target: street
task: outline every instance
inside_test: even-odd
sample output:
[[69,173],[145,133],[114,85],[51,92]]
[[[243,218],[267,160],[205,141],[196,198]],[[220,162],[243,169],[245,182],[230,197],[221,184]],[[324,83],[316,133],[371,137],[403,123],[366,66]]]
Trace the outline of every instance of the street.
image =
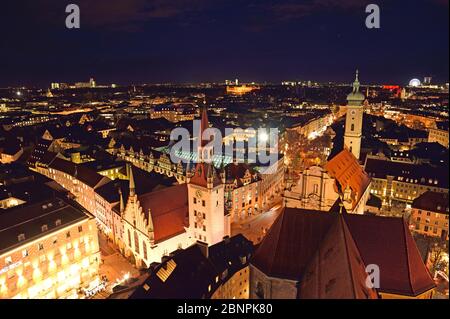
[[268,211],[258,215],[252,217],[246,220],[237,222],[231,224],[231,237],[240,233],[244,235],[247,239],[251,240],[254,244],[258,244],[262,239],[267,231],[271,226],[282,210],[281,203],[273,207]]
[[124,258],[113,244],[108,242],[105,236],[99,232],[99,244],[102,258],[102,262],[100,266],[100,272],[99,270],[100,277],[106,276],[108,283],[106,290],[95,295],[93,299],[103,299],[108,297],[112,293],[112,289],[117,283],[122,283],[130,278],[135,278],[140,276],[139,271],[128,261]]

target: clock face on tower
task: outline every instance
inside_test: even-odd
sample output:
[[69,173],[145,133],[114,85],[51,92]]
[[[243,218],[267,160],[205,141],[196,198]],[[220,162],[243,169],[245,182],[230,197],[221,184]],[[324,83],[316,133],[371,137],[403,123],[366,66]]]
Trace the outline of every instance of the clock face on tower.
[[201,191],[199,190],[197,190],[195,194],[196,197],[200,199],[202,196],[203,195]]

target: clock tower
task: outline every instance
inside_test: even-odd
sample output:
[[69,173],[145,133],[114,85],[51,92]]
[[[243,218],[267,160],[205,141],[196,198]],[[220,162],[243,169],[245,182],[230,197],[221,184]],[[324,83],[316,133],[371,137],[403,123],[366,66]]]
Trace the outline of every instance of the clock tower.
[[344,146],[348,148],[359,161],[360,154],[361,144],[362,131],[363,115],[363,103],[366,97],[360,91],[360,83],[358,77],[358,69],[356,72],[356,78],[353,84],[353,90],[347,97],[348,104],[347,108],[345,128],[344,141]]
[[213,245],[223,240],[224,236],[230,236],[230,219],[229,215],[225,215],[224,202],[224,187],[214,167],[211,163],[206,163],[202,162],[197,164],[188,185],[189,215],[189,227],[188,232],[189,236],[192,240],[205,242],[209,245]]
[[193,170],[188,184],[189,216],[189,222],[188,235],[191,240],[204,242],[209,245],[213,245],[223,240],[224,236],[229,236],[231,232],[230,228],[230,215],[225,215],[224,202],[224,185],[221,179],[212,163],[213,148],[207,144],[210,140],[203,139],[203,133],[209,126],[206,109],[207,108],[203,108],[200,130],[199,134],[200,140],[198,144],[198,162]]

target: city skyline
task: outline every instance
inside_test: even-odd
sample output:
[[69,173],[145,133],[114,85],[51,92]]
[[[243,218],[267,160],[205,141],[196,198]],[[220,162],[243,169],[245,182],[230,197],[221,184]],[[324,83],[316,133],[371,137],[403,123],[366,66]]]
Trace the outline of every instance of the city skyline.
[[301,80],[349,82],[346,76],[357,68],[363,69],[365,83],[406,85],[410,79],[431,76],[436,84],[448,82],[448,42],[444,41],[448,36],[448,1],[428,0],[416,0],[406,6],[402,4],[379,1],[381,29],[367,29],[365,25],[365,4],[358,1],[258,1],[216,1],[214,5],[202,0],[192,2],[180,1],[122,1],[89,3],[83,0],[78,2],[81,15],[81,29],[67,29],[64,24],[66,16],[65,4],[50,0],[38,3],[23,1],[5,4],[0,21],[3,39],[0,52],[2,74],[0,86],[47,86],[52,82],[65,82],[93,77],[104,83],[109,82],[126,85],[136,83],[185,83],[216,82],[237,78],[245,82],[278,82],[290,80]]

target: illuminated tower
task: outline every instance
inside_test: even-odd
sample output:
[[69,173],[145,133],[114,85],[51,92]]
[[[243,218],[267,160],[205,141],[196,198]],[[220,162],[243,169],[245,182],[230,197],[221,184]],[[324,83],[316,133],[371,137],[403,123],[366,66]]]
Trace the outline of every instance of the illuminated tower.
[[363,103],[366,97],[360,91],[360,83],[358,77],[358,71],[357,69],[355,81],[353,83],[353,90],[347,97],[348,104],[347,108],[344,139],[344,144],[354,155],[358,160],[360,156],[361,142],[362,131],[363,115]]
[[[213,245],[223,240],[224,237],[230,235],[230,219],[229,215],[225,215],[224,202],[224,185],[212,162],[207,161],[212,158],[213,148],[208,145],[208,140],[200,139],[198,146],[199,161],[196,165],[195,168],[191,174],[188,186],[189,226],[188,231],[189,237],[194,240],[198,240],[206,243],[209,245]],[[203,108],[200,130],[200,136],[209,126],[206,108]]]
[[198,162],[208,162],[212,161],[214,152],[213,144],[212,142],[214,138],[210,136],[204,136],[204,132],[209,128],[209,124],[206,107],[203,107],[202,112],[199,131],[198,136],[197,150]]

